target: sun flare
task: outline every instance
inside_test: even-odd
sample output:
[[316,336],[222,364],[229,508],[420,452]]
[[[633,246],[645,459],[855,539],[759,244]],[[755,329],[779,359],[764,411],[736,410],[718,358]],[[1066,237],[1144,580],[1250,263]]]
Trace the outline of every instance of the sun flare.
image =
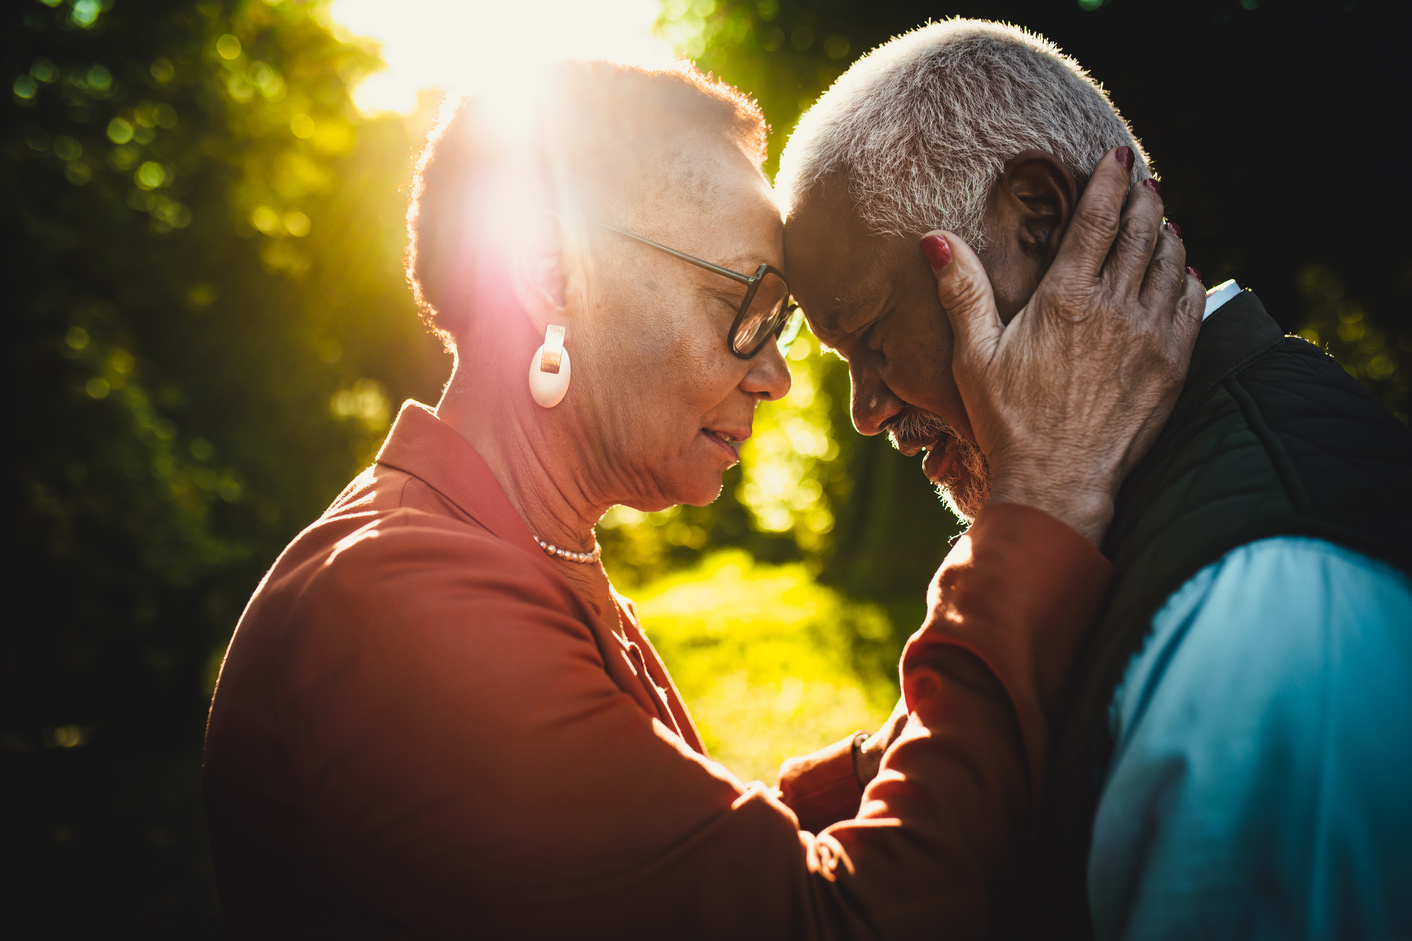
[[428,89],[468,94],[492,89],[507,76],[544,61],[562,57],[599,58],[657,66],[673,61],[672,48],[652,30],[660,10],[657,0],[433,0],[402,0],[394,5],[382,0],[334,0],[329,12],[336,25],[352,35],[370,37],[379,43],[386,68],[366,78],[353,92],[354,101],[364,113],[392,111],[408,114],[416,109],[418,91]]

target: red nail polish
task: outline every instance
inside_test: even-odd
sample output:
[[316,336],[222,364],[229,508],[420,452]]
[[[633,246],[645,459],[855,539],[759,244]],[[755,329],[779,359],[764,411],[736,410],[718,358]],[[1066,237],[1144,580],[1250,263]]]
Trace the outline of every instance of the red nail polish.
[[1188,266],[1186,269],[1186,273],[1204,284],[1204,282],[1200,273],[1195,267]]
[[1116,151],[1116,158],[1119,164],[1126,170],[1132,170],[1134,159],[1133,151],[1128,146],[1120,146]]
[[1164,226],[1167,230],[1173,233],[1178,239],[1182,239],[1182,230],[1178,224],[1168,221]]
[[935,235],[928,235],[921,240],[921,247],[931,266],[937,270],[947,267],[953,259],[952,251],[945,238]]
[[1160,196],[1162,192],[1160,182],[1150,177],[1145,179],[1141,182],[1147,187],[1155,192]]

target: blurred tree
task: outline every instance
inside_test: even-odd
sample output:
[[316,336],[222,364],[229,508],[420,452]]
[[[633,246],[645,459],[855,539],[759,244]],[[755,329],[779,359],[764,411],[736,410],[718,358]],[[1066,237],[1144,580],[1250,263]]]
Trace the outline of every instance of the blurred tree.
[[[209,915],[209,896],[177,893],[201,840],[192,828],[195,761],[122,757],[136,750],[199,755],[204,714],[219,657],[246,597],[285,542],[321,510],[377,445],[403,395],[434,396],[449,363],[418,322],[400,273],[403,202],[396,183],[410,176],[410,137],[401,120],[364,121],[353,111],[345,87],[378,61],[371,50],[334,39],[315,5],[278,2],[23,0],[4,7],[0,55],[9,85],[0,147],[9,170],[0,179],[0,210],[9,238],[6,365],[13,414],[5,513],[16,554],[5,567],[8,612],[0,639],[0,750],[35,813],[7,819],[3,841],[35,851],[34,881],[6,884],[37,912],[75,892],[74,886],[43,875],[42,859],[102,859],[95,847],[118,843],[91,809],[134,789],[177,802],[127,850],[130,879],[83,886],[85,903],[109,925],[156,926]],[[157,775],[141,786],[127,774]]]
[[3,684],[6,749],[35,748],[62,725],[86,740],[199,741],[200,721],[188,706],[210,680],[205,662],[224,643],[241,603],[281,545],[311,519],[376,445],[401,394],[434,395],[447,363],[417,323],[399,269],[402,202],[394,183],[406,174],[410,142],[401,121],[362,123],[348,102],[345,84],[377,61],[369,51],[337,41],[307,5],[257,2],[130,5],[33,1],[8,7],[3,53],[13,78],[2,148],[12,169],[1,181],[6,225],[17,237],[5,259],[15,270],[8,373],[17,415],[9,517],[24,551],[8,571],[15,614],[7,620]]

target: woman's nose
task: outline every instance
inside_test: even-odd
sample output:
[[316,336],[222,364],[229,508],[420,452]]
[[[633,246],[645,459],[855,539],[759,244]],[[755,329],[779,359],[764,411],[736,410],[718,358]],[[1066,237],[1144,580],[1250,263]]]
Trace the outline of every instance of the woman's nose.
[[749,361],[750,365],[741,387],[748,393],[767,401],[779,400],[788,393],[792,384],[792,378],[784,356],[774,342],[767,342],[764,348]]

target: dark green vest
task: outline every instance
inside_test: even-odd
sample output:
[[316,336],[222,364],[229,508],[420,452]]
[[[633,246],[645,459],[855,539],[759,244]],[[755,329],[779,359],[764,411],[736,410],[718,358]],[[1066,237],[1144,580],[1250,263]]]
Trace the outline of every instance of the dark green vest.
[[1285,337],[1254,295],[1245,291],[1228,302],[1202,326],[1185,388],[1159,440],[1119,491],[1115,516],[1101,549],[1116,567],[1114,584],[1100,619],[1076,665],[1074,702],[1058,733],[1035,850],[1023,873],[1016,903],[998,914],[1005,937],[1091,938],[1086,875],[1092,827],[1111,752],[1109,705],[1129,663],[1146,642],[1154,615],[1182,583],[1238,546],[1271,536],[1304,535],[1343,545],[1412,572],[1412,434],[1327,355],[1300,338]]

